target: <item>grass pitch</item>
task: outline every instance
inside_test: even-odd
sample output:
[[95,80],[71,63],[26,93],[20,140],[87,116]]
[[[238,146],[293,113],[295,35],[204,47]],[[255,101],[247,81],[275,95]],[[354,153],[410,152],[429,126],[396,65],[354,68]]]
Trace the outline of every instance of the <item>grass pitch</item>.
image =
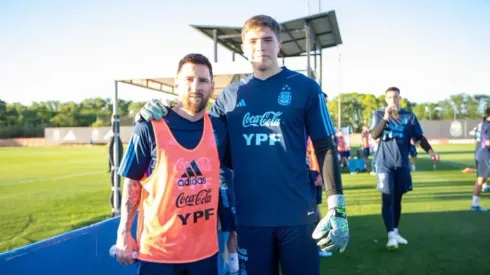
[[[469,211],[475,174],[464,174],[460,171],[465,167],[473,167],[473,145],[448,145],[434,147],[441,155],[442,162],[433,170],[432,164],[425,153],[420,153],[417,162],[418,171],[412,174],[415,189],[404,196],[400,232],[410,243],[406,246],[401,245],[397,251],[385,250],[386,235],[380,213],[381,209],[380,195],[375,188],[375,177],[365,173],[352,175],[343,174],[343,183],[346,196],[351,236],[350,243],[344,254],[322,259],[322,274],[418,274],[490,274],[490,265],[486,256],[490,248],[490,213],[474,213]],[[111,190],[110,175],[107,171],[107,147],[96,146],[92,147],[26,148],[0,148],[0,233],[0,252],[9,250],[69,231],[108,218],[111,211],[109,200]],[[482,193],[481,204],[485,207],[490,207],[490,194]],[[327,210],[322,205],[322,213]]]

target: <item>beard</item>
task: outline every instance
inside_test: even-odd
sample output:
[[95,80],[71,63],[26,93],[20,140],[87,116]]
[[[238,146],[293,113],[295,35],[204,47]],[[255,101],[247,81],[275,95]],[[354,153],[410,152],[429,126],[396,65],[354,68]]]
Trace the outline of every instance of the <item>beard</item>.
[[199,113],[204,110],[207,105],[210,96],[206,97],[203,96],[203,94],[198,92],[194,94],[188,95],[184,98],[183,103],[183,107],[187,110],[195,114]]

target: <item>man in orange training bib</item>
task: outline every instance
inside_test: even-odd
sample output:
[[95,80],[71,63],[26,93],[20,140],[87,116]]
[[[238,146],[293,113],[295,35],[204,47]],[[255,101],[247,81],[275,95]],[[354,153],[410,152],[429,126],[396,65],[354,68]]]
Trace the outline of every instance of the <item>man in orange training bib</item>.
[[[316,224],[317,226],[322,217],[318,206],[322,203],[323,182],[320,173],[320,169],[314,148],[313,144],[310,138],[308,138],[307,145],[307,163],[309,167],[310,173],[311,182],[314,184],[316,193],[317,213],[317,220]],[[332,252],[324,251],[319,247],[318,248],[320,257],[328,257],[332,256]]]
[[366,126],[368,125],[363,125],[361,135],[361,146],[363,153],[364,165],[364,169],[367,170],[368,166],[367,167],[368,161],[368,159],[370,155],[370,145],[369,138],[370,140],[369,132],[369,128]]
[[[224,123],[217,119],[210,118],[205,112],[205,108],[214,89],[212,66],[205,56],[198,54],[188,54],[179,63],[175,83],[175,89],[179,96],[179,101],[163,119],[150,122],[141,121],[136,124],[125,156],[118,173],[125,178],[121,206],[121,218],[117,236],[117,259],[122,264],[131,264],[136,261],[130,257],[135,250],[138,254],[138,274],[176,274],[218,274],[218,210],[220,191],[220,160],[224,155],[228,140],[227,131]],[[226,215],[220,213],[219,217],[223,231],[227,231],[226,227],[234,226],[231,212]],[[137,243],[131,234],[131,226],[138,209]]]

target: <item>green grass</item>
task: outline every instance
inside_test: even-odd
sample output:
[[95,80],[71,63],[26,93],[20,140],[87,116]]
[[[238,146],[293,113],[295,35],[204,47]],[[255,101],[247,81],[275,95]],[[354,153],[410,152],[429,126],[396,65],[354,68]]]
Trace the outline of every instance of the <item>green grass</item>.
[[[349,245],[345,253],[321,260],[323,274],[490,274],[490,264],[485,256],[490,246],[490,238],[488,232],[490,225],[490,213],[476,213],[468,211],[471,205],[472,189],[475,179],[475,174],[461,174],[462,167],[474,165],[473,156],[473,145],[449,145],[445,146],[435,146],[435,150],[440,152],[442,163],[438,164],[435,172],[426,153],[420,153],[417,162],[418,171],[412,174],[415,189],[404,196],[400,232],[410,243],[406,246],[400,246],[397,251],[388,251],[385,247],[387,241],[386,234],[381,216],[381,196],[375,189],[375,177],[366,174],[342,175],[348,206],[349,223],[351,236]],[[481,200],[482,206],[490,207],[489,195],[483,193]]]
[[[434,146],[441,154],[442,162],[434,172],[426,154],[420,153],[417,162],[418,171],[413,174],[414,190],[404,196],[403,211],[399,232],[410,241],[408,246],[402,246],[396,251],[385,250],[386,235],[380,213],[380,195],[375,188],[375,177],[368,174],[343,174],[343,183],[347,199],[351,238],[347,250],[342,254],[321,260],[323,274],[463,274],[467,272],[473,274],[490,274],[490,267],[486,255],[490,246],[488,231],[490,227],[490,213],[474,213],[469,211],[475,174],[464,174],[460,171],[466,166],[473,166],[473,145]],[[0,252],[8,250],[34,242],[108,218],[111,212],[109,201],[111,186],[107,166],[107,147],[61,147],[57,148],[0,148],[0,233]],[[484,193],[481,200],[482,206],[490,207],[489,195]]]
[[109,201],[111,189],[110,174],[105,172],[107,168],[107,147],[56,147],[54,148],[0,148],[0,233],[0,252],[8,250],[25,245],[81,227],[109,217],[111,212]]

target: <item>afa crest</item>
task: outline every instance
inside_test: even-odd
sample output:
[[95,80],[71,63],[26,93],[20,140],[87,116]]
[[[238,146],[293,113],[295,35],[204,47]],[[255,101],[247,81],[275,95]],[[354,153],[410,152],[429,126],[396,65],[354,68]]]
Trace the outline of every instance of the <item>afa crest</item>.
[[280,93],[278,97],[278,104],[282,105],[283,106],[287,106],[291,103],[292,97],[291,90],[290,86],[286,84],[286,85],[283,86]]
[[403,125],[407,125],[408,123],[408,117],[406,116],[402,116],[402,121]]

